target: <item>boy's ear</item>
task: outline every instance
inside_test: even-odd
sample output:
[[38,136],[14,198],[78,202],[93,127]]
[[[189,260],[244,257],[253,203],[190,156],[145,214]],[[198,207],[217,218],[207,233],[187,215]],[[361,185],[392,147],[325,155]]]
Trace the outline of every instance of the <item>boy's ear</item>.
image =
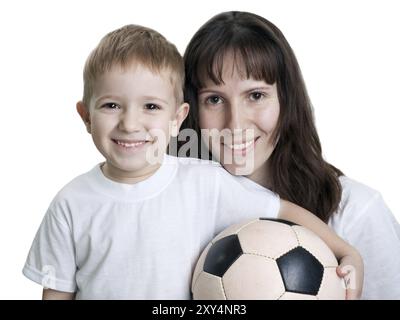
[[172,124],[172,128],[171,135],[175,137],[178,136],[179,130],[183,122],[186,118],[189,112],[190,108],[189,104],[187,103],[183,103],[183,104],[179,106],[176,112],[175,119]]
[[90,116],[88,108],[84,105],[82,101],[78,101],[76,105],[76,107],[77,111],[84,123],[89,134],[91,132]]

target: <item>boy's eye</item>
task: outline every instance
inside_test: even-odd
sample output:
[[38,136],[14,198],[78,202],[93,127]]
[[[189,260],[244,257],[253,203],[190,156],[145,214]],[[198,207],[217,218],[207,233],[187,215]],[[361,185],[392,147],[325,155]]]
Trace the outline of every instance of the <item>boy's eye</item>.
[[158,105],[151,103],[147,103],[149,104],[145,104],[145,109],[147,110],[151,110],[151,111],[155,110],[159,110],[161,109]]
[[111,109],[117,109],[121,107],[118,104],[114,103],[110,102],[112,103],[106,103],[102,105],[102,108]]
[[223,102],[222,98],[220,96],[214,95],[213,96],[209,96],[206,100],[207,105],[208,104],[215,105]]
[[257,92],[252,92],[249,97],[251,101],[258,101],[265,97],[265,94],[261,92],[259,92],[255,91]]

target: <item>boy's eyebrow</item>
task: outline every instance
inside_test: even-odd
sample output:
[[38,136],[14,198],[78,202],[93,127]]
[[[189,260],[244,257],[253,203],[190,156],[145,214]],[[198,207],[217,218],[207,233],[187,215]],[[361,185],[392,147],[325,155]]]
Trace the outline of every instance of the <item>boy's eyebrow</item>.
[[96,98],[95,104],[96,104],[101,100],[105,99],[118,100],[119,97],[118,96],[110,95],[103,95],[105,96],[100,96],[97,100]]
[[153,96],[143,96],[144,99],[149,100],[157,100],[162,102],[167,105],[169,105],[169,103],[165,100],[161,98]]
[[[120,98],[118,96],[110,95],[105,95],[100,97],[95,101],[96,105],[100,100],[106,99],[117,100]],[[166,100],[153,96],[143,96],[144,99],[149,100],[158,100],[162,102],[167,105],[169,105],[169,104]]]

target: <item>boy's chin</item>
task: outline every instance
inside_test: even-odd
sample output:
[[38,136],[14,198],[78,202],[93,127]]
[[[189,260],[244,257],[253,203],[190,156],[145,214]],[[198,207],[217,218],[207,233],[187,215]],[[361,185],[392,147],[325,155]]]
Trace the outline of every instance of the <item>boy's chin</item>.
[[123,154],[117,153],[108,155],[111,157],[106,157],[108,163],[112,166],[120,171],[133,172],[146,170],[146,168],[150,169],[159,166],[162,162],[164,157],[165,151],[151,147],[147,147],[149,148],[140,151],[135,154]]
[[143,173],[152,171],[153,170],[158,167],[161,163],[161,162],[154,161],[148,162],[150,161],[132,161],[129,163],[120,163],[115,166],[122,172],[126,172],[128,174],[140,173],[143,172]]
[[116,177],[124,179],[137,178],[143,176],[151,175],[153,173],[158,169],[161,164],[161,161],[156,161],[159,159],[151,159],[148,161],[144,158],[142,159],[106,160],[107,169],[107,173]]

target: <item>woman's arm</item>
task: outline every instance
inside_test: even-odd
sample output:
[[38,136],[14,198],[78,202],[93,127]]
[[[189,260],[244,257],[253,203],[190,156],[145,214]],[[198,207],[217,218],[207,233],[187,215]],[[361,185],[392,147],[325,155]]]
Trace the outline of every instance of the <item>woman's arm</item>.
[[340,264],[337,269],[338,276],[345,278],[347,291],[346,299],[359,299],[361,296],[363,281],[363,275],[364,271],[363,262],[361,256],[355,248],[350,245],[334,233],[330,227],[310,212],[305,209],[285,200],[281,200],[281,205],[278,217],[281,219],[287,220],[303,226],[309,229],[319,236],[323,240],[325,241],[340,262]]

